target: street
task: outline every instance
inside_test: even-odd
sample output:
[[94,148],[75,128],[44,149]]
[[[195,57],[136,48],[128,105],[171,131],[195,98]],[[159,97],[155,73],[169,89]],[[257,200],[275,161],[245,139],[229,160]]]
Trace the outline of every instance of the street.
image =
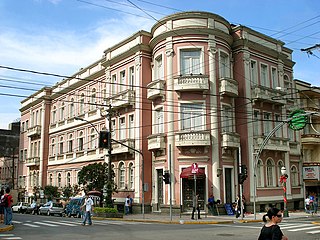
[[[173,240],[192,240],[196,239],[207,240],[231,240],[235,239],[244,240],[257,240],[262,224],[263,223],[246,223],[224,224],[166,224],[143,222],[145,223],[138,222],[115,220],[94,220],[92,226],[80,226],[81,220],[77,218],[72,218],[53,216],[43,216],[23,214],[14,214],[13,219],[15,229],[12,231],[0,233],[0,239],[48,240],[51,239],[88,239],[92,240],[97,239],[118,239],[145,240],[149,239],[156,240],[164,239]],[[283,230],[284,234],[288,236],[290,240],[320,240],[320,225],[312,224],[312,219],[301,220],[285,220],[280,225]]]

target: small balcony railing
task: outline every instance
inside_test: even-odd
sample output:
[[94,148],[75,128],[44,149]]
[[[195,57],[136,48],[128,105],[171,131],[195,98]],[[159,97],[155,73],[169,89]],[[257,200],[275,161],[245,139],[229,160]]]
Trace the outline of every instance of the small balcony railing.
[[177,91],[205,91],[209,90],[209,77],[206,75],[187,75],[185,76],[181,76],[175,77],[174,82],[174,90]]
[[222,138],[221,146],[223,147],[232,148],[236,148],[240,146],[240,135],[238,133],[232,132],[224,132],[221,134]]
[[[116,140],[118,141],[124,144],[124,145],[123,145],[119,143],[113,142],[112,145],[112,154],[130,153],[134,150],[130,149],[130,148],[134,148],[134,139],[125,139],[123,140]],[[125,144],[127,146],[124,146]],[[127,147],[128,146],[130,147]]]
[[133,90],[128,89],[110,97],[107,102],[114,108],[119,108],[126,107],[130,105],[134,106],[135,100],[135,91]]
[[156,98],[159,97],[164,97],[165,95],[165,88],[164,90],[165,85],[165,81],[163,80],[157,80],[153,81],[147,85],[147,98],[151,100]]
[[220,80],[219,93],[222,95],[234,96],[238,96],[238,82],[236,80],[226,77],[224,77],[219,79]]
[[29,157],[31,158],[27,158],[26,161],[26,166],[30,167],[31,166],[39,166],[40,162],[40,157]]
[[41,134],[41,126],[39,125],[38,125],[28,128],[27,136],[30,137],[40,136]]
[[209,131],[184,131],[182,132],[177,132],[175,135],[175,144],[177,147],[194,146],[209,146],[211,143],[210,136],[211,136]]
[[276,89],[274,89],[267,87],[259,85],[260,86],[256,85],[258,86],[254,86],[252,90],[252,99],[254,100],[258,100],[275,104],[284,105],[286,102],[285,97],[283,96],[285,93]]
[[165,134],[155,134],[148,136],[148,150],[152,150],[165,149]]
[[320,144],[320,134],[305,134],[301,135],[301,140],[302,144]]

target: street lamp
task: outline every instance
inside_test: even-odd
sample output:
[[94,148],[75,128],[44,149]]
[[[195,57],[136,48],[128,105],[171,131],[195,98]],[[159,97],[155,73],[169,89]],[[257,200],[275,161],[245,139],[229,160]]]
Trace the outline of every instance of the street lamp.
[[280,183],[284,184],[283,185],[283,189],[284,193],[283,194],[284,206],[284,210],[283,217],[289,217],[289,214],[287,208],[287,193],[286,184],[288,176],[286,170],[287,169],[283,166],[281,169]]

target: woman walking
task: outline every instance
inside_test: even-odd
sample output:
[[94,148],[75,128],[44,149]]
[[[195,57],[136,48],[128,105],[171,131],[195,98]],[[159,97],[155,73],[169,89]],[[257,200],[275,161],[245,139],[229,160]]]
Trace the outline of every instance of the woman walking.
[[263,220],[266,224],[262,227],[258,240],[288,240],[288,237],[283,235],[282,231],[278,225],[282,220],[282,214],[280,210],[276,208],[270,208],[267,213],[263,216]]

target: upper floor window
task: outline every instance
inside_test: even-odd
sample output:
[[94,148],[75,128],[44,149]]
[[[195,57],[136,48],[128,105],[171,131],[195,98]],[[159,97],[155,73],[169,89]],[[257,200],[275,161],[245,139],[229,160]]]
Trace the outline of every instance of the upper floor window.
[[133,66],[129,68],[129,79],[130,89],[133,90],[135,85],[135,75],[134,68]]
[[74,103],[74,99],[72,98],[70,103],[69,106],[69,118],[73,117],[74,115],[75,117],[75,110]]
[[223,109],[221,122],[222,128],[222,132],[233,132],[233,109],[229,106],[223,106]]
[[159,79],[163,80],[164,78],[164,72],[163,68],[162,55],[160,55],[155,59],[154,68],[154,80],[158,80]]
[[201,54],[201,50],[199,49],[184,49],[180,51],[180,71],[181,75],[199,74],[202,73]]
[[134,136],[135,129],[134,120],[134,115],[132,114],[133,115],[129,115],[129,137],[130,139],[134,139],[135,134]]
[[276,68],[272,67],[271,70],[272,86],[274,88],[279,87],[278,77],[278,73]]
[[53,175],[51,173],[49,176],[49,185],[51,185],[52,187],[53,183]]
[[263,169],[263,165],[261,160],[259,159],[257,163],[257,170],[256,168],[257,173],[256,171],[257,177],[257,185],[258,187],[262,187],[264,186],[263,183],[263,176],[264,178]]
[[61,105],[60,110],[60,120],[64,120],[65,116],[65,110],[64,101]]
[[250,62],[250,72],[251,82],[253,85],[257,85],[258,84],[258,80],[257,73],[258,75],[257,62],[252,60]]
[[267,112],[264,112],[263,115],[263,123],[264,135],[266,135],[270,133],[271,131],[272,121],[271,117],[271,113]]
[[96,132],[94,128],[91,129],[90,138],[90,147],[91,149],[95,149],[96,147],[96,138],[97,140],[96,136]]
[[164,119],[163,108],[162,107],[155,110],[154,127],[154,133],[156,134],[163,133],[164,131]]
[[73,135],[71,134],[69,135],[68,144],[68,152],[73,152]]
[[291,174],[290,174],[292,186],[299,186],[299,174],[296,166],[294,164],[291,168]]
[[69,187],[71,187],[71,175],[69,171],[67,174],[66,180],[68,188]]
[[117,93],[117,78],[115,73],[113,76],[112,74],[111,81],[111,95],[113,95]]
[[57,119],[56,118],[56,106],[53,107],[52,116],[52,123],[55,123]]
[[116,122],[113,118],[111,121],[111,136],[114,137],[116,136],[115,127],[116,129]]
[[230,77],[230,62],[228,54],[224,53],[225,52],[220,52],[219,61],[219,66],[220,78],[226,77]]
[[64,152],[64,141],[63,137],[60,138],[59,147],[59,154],[63,154]]
[[133,163],[130,163],[129,166],[129,189],[134,189],[134,168]]
[[123,117],[122,116],[119,120],[119,139],[121,140],[126,138],[126,131],[125,118]]
[[[280,124],[281,120],[281,116],[279,114],[275,114],[275,124],[274,128],[275,127]],[[275,136],[278,137],[282,137],[282,128],[281,128],[275,132]]]
[[272,160],[268,158],[266,166],[267,164],[266,172],[267,172],[266,176],[267,174],[267,186],[269,187],[273,187],[274,185],[275,178],[274,173],[274,165]]
[[84,109],[85,101],[85,97],[83,93],[82,92],[80,99],[79,114],[84,114]]
[[124,164],[122,161],[119,165],[119,187],[120,189],[124,189],[125,187],[125,169]]
[[80,132],[78,140],[78,149],[79,151],[83,151],[84,149],[84,145],[83,132]]
[[58,187],[61,187],[61,179],[62,181],[61,177],[61,173],[58,173]]
[[263,86],[270,87],[270,85],[268,77],[268,66],[264,64],[261,64],[260,77],[262,87]]
[[253,117],[253,134],[254,136],[261,135],[260,120],[260,112],[258,110],[254,110]]
[[96,107],[96,90],[97,89],[93,88],[91,93],[90,102],[90,110],[94,110]]
[[51,156],[55,156],[56,152],[55,151],[55,139],[52,139],[51,142]]
[[120,74],[120,92],[124,91],[126,88],[126,80],[125,71],[121,71]]
[[183,103],[182,102],[180,111],[181,119],[181,130],[203,130],[205,121],[203,104],[197,104]]

